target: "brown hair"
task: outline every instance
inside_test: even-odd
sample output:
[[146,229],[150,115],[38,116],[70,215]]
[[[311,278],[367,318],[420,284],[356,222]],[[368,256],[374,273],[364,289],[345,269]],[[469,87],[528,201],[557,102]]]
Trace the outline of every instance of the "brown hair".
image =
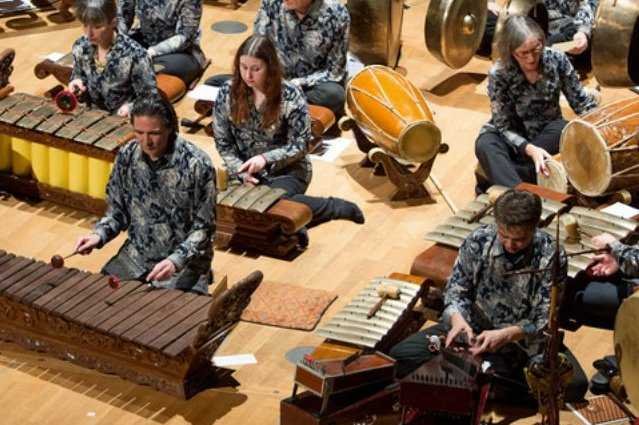
[[509,226],[522,226],[530,228],[534,228],[538,225],[542,211],[542,206],[541,199],[535,194],[523,191],[519,191],[511,189],[500,195],[495,202],[494,209],[494,213],[495,219],[498,224]]
[[282,71],[274,45],[268,38],[257,35],[252,35],[243,42],[235,55],[234,62],[233,78],[231,88],[231,119],[237,126],[249,118],[252,89],[243,80],[240,73],[240,57],[246,55],[262,60],[266,65],[266,72],[268,79],[265,89],[265,101],[261,124],[263,128],[267,128],[277,121],[280,111],[282,84]]
[[98,26],[111,24],[116,19],[117,11],[115,0],[79,0],[75,2],[75,14],[77,19],[84,25]]

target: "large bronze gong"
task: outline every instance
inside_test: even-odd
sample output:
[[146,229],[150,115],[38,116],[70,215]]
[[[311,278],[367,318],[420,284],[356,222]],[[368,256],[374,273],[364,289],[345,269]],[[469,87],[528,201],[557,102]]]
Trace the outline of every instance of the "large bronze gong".
[[597,12],[595,26],[593,30],[592,49],[592,56],[593,70],[597,79],[602,85],[611,86],[631,86],[639,84],[639,2],[635,0],[601,0]]
[[543,0],[509,0],[506,5],[502,10],[498,18],[493,41],[493,52],[496,52],[496,42],[502,29],[504,23],[507,17],[511,15],[529,16],[540,25],[545,34],[548,34],[549,22],[548,12]]
[[403,14],[403,0],[348,0],[347,4],[351,17],[350,36],[349,43],[351,52],[366,65],[378,64],[394,68],[397,64],[400,55]]
[[487,2],[479,0],[431,0],[428,9],[425,22],[425,39],[427,48],[436,58],[452,68],[460,68],[465,65],[471,60],[479,46],[485,29],[487,13]]

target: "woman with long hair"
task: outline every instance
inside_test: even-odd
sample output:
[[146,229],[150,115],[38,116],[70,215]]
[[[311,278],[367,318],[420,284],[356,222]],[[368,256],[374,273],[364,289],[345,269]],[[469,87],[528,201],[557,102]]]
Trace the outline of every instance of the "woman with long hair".
[[271,187],[284,189],[289,198],[309,206],[313,213],[312,226],[334,219],[347,219],[357,223],[364,223],[364,217],[358,206],[346,200],[331,197],[325,198],[304,195],[312,176],[311,164],[307,157],[307,143],[311,139],[310,122],[306,101],[299,88],[283,80],[282,71],[275,48],[269,38],[253,35],[243,42],[235,56],[233,78],[221,87],[214,108],[214,137],[217,149],[231,175],[247,184],[265,184]]

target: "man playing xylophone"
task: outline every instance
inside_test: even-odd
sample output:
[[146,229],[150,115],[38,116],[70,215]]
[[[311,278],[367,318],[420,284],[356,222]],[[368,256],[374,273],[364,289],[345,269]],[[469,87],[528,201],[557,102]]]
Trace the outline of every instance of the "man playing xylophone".
[[107,213],[97,223],[92,233],[77,240],[75,251],[85,255],[109,242],[125,229],[129,229],[128,238],[116,256],[105,265],[101,272],[118,276],[122,280],[145,280],[158,287],[173,288],[207,294],[212,278],[211,269],[215,203],[215,173],[208,155],[178,135],[177,117],[169,101],[156,96],[135,101],[131,114],[136,138],[119,150],[107,188]]
[[[445,306],[440,323],[409,337],[394,347],[390,353],[398,362],[398,377],[405,376],[431,358],[428,336],[446,334],[446,346],[450,346],[458,335],[465,333],[470,346],[468,351],[490,362],[493,374],[503,378],[493,383],[494,396],[512,401],[526,402],[531,401],[524,374],[524,368],[532,357],[540,353],[544,346],[543,331],[548,323],[552,274],[550,270],[533,274],[505,275],[509,271],[529,269],[546,269],[551,265],[555,247],[550,235],[537,229],[542,209],[540,197],[531,193],[509,190],[498,197],[494,206],[495,224],[481,226],[468,236],[461,247],[445,292]],[[565,401],[581,400],[587,388],[587,381],[583,371],[572,354],[566,348],[565,353],[572,364],[574,373],[571,382],[567,385]],[[566,258],[562,251],[559,282],[566,282]]]

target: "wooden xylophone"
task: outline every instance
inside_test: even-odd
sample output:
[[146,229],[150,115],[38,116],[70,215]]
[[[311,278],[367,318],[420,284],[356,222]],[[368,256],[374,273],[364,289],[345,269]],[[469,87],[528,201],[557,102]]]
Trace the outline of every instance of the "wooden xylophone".
[[0,181],[10,192],[36,199],[44,199],[100,215],[105,209],[105,190],[118,146],[134,138],[134,132],[126,118],[110,115],[105,111],[80,107],[72,113],[61,113],[53,102],[41,97],[17,92],[0,100]]
[[[393,415],[392,407],[399,399],[399,386],[391,384],[394,374],[394,361],[385,355],[394,345],[411,333],[415,332],[423,323],[423,316],[412,310],[416,302],[429,286],[431,281],[414,276],[394,272],[387,278],[376,279],[325,325],[315,332],[328,338],[311,352],[296,368],[293,396],[280,401],[280,424],[285,425],[306,425],[351,424],[364,420],[372,415]],[[400,298],[401,308],[396,304],[385,306],[369,320],[369,324],[365,323],[367,313],[379,298],[375,291],[376,286],[382,282],[395,285],[401,288]],[[309,390],[298,394],[296,389],[299,384]]]
[[272,189],[267,186],[235,185],[222,192],[218,193],[216,212],[216,247],[223,249],[233,247],[243,249],[255,250],[278,257],[285,257],[297,249],[298,241],[297,232],[309,223],[312,217],[312,212],[308,206],[291,200],[283,199],[284,191],[280,189]]
[[28,349],[40,351],[83,366],[118,375],[124,378],[180,398],[189,398],[212,385],[217,374],[211,362],[212,355],[232,329],[262,278],[260,271],[253,273],[216,298],[168,289],[151,289],[148,284],[137,281],[123,282],[119,289],[110,288],[108,276],[67,268],[53,268],[46,263],[0,251],[0,339],[16,343]]

